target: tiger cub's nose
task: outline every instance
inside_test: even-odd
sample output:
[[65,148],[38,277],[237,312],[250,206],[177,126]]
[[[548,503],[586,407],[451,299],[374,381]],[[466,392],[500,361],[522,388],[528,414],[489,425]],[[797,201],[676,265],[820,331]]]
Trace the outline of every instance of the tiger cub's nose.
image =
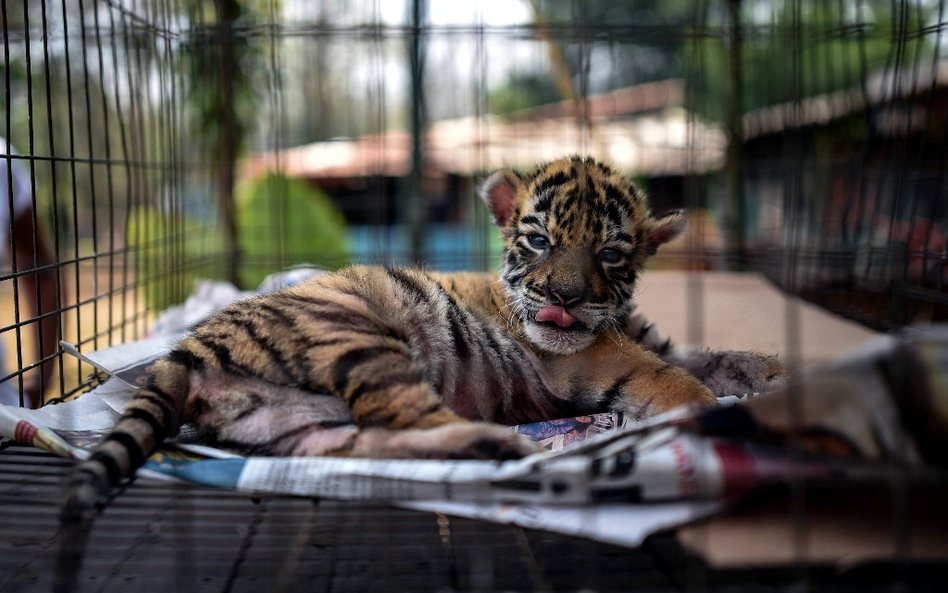
[[559,305],[563,307],[570,307],[581,303],[587,299],[587,292],[584,288],[579,290],[559,287],[553,288],[548,286],[546,289],[547,296],[551,303]]

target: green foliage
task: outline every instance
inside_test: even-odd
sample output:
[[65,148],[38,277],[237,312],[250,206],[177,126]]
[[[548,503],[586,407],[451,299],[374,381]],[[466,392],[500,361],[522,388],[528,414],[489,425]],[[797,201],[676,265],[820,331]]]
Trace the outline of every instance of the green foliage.
[[492,113],[504,114],[532,107],[543,104],[556,102],[562,99],[551,76],[536,74],[513,75],[503,86],[494,89],[489,93],[488,102]]
[[[921,9],[913,5],[893,14],[889,3],[876,0],[858,10],[847,3],[816,3],[795,11],[785,6],[775,7],[768,21],[751,18],[748,10],[752,3],[744,2],[740,67],[743,81],[742,108],[744,112],[797,99],[859,86],[866,76],[887,66],[911,68],[913,63],[923,62],[933,49],[931,35],[917,34],[926,21]],[[730,68],[727,36],[707,36],[694,40],[696,45],[685,49],[685,57],[692,73],[690,80],[694,92],[689,93],[689,108],[709,119],[719,121],[725,117],[731,96],[728,74]],[[905,63],[897,64],[891,60],[900,55]]]
[[[334,269],[346,263],[348,250],[345,219],[323,191],[301,180],[288,178],[279,174],[270,175],[238,185],[237,202],[237,221],[239,226],[241,262],[238,270],[243,287],[256,288],[267,275],[296,264],[307,263]],[[131,212],[127,228],[127,243],[137,271],[136,280],[150,309],[160,311],[185,299],[192,292],[196,279],[226,279],[226,258],[222,232],[217,222],[200,222],[194,217],[178,213],[173,215],[153,207],[141,206]]]
[[188,81],[186,102],[191,130],[199,132],[191,137],[217,161],[223,160],[226,167],[229,160],[243,148],[250,124],[257,114],[265,85],[266,54],[261,40],[236,33],[240,27],[252,26],[260,15],[259,3],[239,0],[186,0],[181,7],[194,27],[191,34],[183,38],[179,54]]
[[211,278],[221,278],[224,272],[223,259],[220,255],[221,247],[221,232],[212,225],[202,224],[187,216],[170,214],[151,206],[140,206],[131,211],[128,219],[126,240],[136,273],[135,281],[142,293],[149,308],[154,311],[161,311],[172,305],[182,302],[192,291],[196,280]]
[[237,188],[237,216],[239,243],[242,260],[240,275],[243,286],[256,287],[266,275],[290,265],[307,263],[329,268],[336,268],[345,264],[348,250],[345,219],[323,190],[303,180],[289,178],[277,172],[245,183]]

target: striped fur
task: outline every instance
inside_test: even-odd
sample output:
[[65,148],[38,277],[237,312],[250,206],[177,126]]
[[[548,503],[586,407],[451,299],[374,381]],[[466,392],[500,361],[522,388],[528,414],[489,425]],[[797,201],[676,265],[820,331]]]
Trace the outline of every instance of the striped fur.
[[115,427],[71,476],[66,487],[63,517],[65,532],[57,589],[69,589],[82,553],[79,535],[91,520],[95,502],[134,470],[186,421],[202,429],[210,441],[254,454],[514,458],[535,451],[533,445],[501,426],[614,409],[644,417],[684,403],[714,403],[713,393],[682,366],[703,377],[701,366],[658,339],[632,313],[635,282],[648,256],[681,231],[684,219],[677,213],[659,219],[650,215],[643,193],[596,160],[573,157],[549,163],[526,175],[500,170],[485,181],[481,193],[502,233],[506,245],[499,276],[472,273],[438,274],[416,269],[354,266],[281,291],[235,304],[198,326],[155,366],[148,385],[139,392]]

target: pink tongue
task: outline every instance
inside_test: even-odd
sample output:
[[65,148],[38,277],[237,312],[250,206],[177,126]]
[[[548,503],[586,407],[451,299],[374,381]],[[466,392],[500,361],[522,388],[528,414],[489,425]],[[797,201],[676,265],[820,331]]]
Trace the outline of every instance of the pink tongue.
[[569,328],[578,320],[564,308],[560,306],[552,305],[547,305],[539,310],[536,316],[536,322],[543,322],[551,321],[562,328]]

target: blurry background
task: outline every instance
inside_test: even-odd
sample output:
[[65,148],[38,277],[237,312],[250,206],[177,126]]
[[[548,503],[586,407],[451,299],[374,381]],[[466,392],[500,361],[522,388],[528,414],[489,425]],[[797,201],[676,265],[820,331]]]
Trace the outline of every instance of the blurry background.
[[502,165],[526,168],[567,153],[588,153],[610,162],[648,190],[654,210],[690,209],[690,233],[651,263],[657,268],[759,272],[779,286],[878,330],[945,318],[948,311],[948,199],[945,131],[948,106],[945,2],[936,0],[647,0],[619,2],[612,0],[323,0],[8,0],[2,3],[2,162],[25,175],[35,218],[23,228],[7,223],[0,296],[6,363],[0,380],[22,392],[36,382],[48,400],[68,396],[88,384],[87,369],[59,354],[44,324],[87,351],[143,337],[156,313],[188,296],[197,278],[218,278],[252,289],[268,274],[302,262],[330,268],[353,262],[417,262],[436,269],[494,269],[499,242],[473,190],[487,172]]

